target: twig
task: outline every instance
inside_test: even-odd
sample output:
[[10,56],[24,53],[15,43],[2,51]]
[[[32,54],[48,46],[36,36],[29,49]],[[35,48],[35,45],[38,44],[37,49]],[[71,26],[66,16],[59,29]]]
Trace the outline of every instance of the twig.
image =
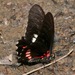
[[73,52],[73,48],[72,50],[70,50],[67,54],[56,60],[55,60],[52,62],[48,64],[35,69],[28,72],[22,75],[28,75],[33,73],[39,70],[47,67],[61,60],[66,57],[71,53]]

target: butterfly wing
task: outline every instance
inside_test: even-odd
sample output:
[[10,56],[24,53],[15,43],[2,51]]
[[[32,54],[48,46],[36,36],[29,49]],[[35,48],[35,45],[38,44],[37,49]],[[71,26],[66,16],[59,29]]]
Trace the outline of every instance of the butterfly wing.
[[[18,41],[20,42],[17,44],[18,49],[16,50],[18,54],[17,53],[18,62],[22,64],[26,62],[26,60],[27,60],[25,56],[27,55],[25,54],[28,49],[29,49],[29,45],[32,43],[32,39],[34,36],[34,34],[37,34],[38,35],[39,34],[43,24],[44,16],[45,16],[44,12],[40,6],[36,4],[33,6],[32,7],[29,12],[28,21],[28,25],[26,31],[25,37],[21,38],[22,39]],[[32,55],[37,54],[34,50],[31,50],[31,53]],[[35,36],[36,36],[37,35],[35,35]],[[33,49],[33,48],[32,47],[32,49]]]
[[45,29],[44,33],[45,31],[45,34],[46,40],[48,48],[51,50],[52,50],[54,41],[54,21],[53,16],[49,11],[45,16],[44,21],[44,25],[43,25]]
[[52,15],[49,11],[45,16],[44,19],[42,29],[41,29],[39,37],[40,37],[43,42],[44,40],[43,44],[43,48],[44,52],[47,52],[45,51],[50,50],[51,53],[52,51],[54,39],[54,20]]
[[[52,15],[49,11],[44,17],[43,24],[39,32],[39,34],[37,39],[32,45],[31,43],[32,50],[32,54],[34,51],[36,55],[41,56],[49,50],[50,50],[50,54],[52,54],[52,51],[54,39],[54,20]],[[34,50],[33,51],[33,49],[34,49]]]
[[19,43],[17,44],[18,48],[16,51],[18,52],[18,56],[17,54],[18,58],[18,62],[22,64],[25,64],[27,62],[28,64],[28,58],[25,56],[30,56],[25,53],[28,53],[29,50],[31,54],[29,55],[33,58],[31,59],[36,58],[37,54],[38,56],[42,56],[45,52],[46,54],[47,50],[50,50],[51,53],[52,51],[54,39],[54,20],[52,14],[49,12],[45,15],[44,11],[42,9],[39,5],[35,4],[34,7],[33,5],[29,12],[28,21],[28,26],[27,27],[25,36],[19,40]]
[[27,40],[28,40],[29,43],[31,43],[33,36],[33,34],[37,34],[38,35],[43,24],[44,16],[45,15],[43,10],[42,9],[39,5],[35,4],[34,7],[33,5],[29,12],[28,20],[28,24],[27,28],[26,35],[25,35]]

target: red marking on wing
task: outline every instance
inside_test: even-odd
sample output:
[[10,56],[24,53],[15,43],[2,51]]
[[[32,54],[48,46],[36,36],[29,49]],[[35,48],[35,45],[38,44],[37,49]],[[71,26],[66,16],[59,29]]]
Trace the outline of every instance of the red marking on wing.
[[21,47],[24,49],[28,47],[26,46]]
[[[49,50],[41,56],[36,56],[33,58],[38,58],[43,59],[45,57],[49,57],[50,55],[50,51]],[[29,54],[31,53],[30,50],[29,48],[25,54],[25,58],[26,56],[29,60],[33,57]]]

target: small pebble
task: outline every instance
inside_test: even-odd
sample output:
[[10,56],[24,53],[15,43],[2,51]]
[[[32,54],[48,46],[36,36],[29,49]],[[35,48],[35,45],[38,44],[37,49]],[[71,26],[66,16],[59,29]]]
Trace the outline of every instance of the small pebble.
[[75,39],[74,37],[73,42],[75,45]]
[[7,4],[9,7],[12,3],[13,2],[8,2]]
[[4,24],[7,25],[8,25],[8,22],[6,18],[4,18]]
[[6,75],[4,73],[0,72],[0,75]]

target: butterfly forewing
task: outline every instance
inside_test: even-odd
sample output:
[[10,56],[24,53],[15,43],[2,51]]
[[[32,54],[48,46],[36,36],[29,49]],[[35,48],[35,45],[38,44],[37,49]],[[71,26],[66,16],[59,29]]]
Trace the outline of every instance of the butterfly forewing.
[[26,37],[29,42],[31,42],[31,40],[34,34],[37,34],[38,35],[43,24],[44,16],[45,15],[43,10],[42,9],[39,5],[35,4],[34,7],[33,5],[29,12],[28,20],[28,24],[26,33]]
[[46,41],[44,43],[48,50],[49,49],[52,53],[52,49],[54,40],[54,20],[52,15],[49,11],[44,17],[43,25],[40,33],[39,38],[41,35],[42,40]]

